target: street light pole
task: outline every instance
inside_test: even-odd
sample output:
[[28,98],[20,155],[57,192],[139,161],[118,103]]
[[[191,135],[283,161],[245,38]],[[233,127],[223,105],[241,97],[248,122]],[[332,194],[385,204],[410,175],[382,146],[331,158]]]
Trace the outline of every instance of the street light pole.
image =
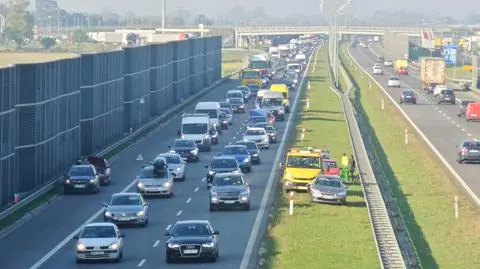
[[162,0],[162,20],[161,24],[162,23],[161,27],[162,31],[160,32],[165,33],[165,27],[166,11],[166,0]]

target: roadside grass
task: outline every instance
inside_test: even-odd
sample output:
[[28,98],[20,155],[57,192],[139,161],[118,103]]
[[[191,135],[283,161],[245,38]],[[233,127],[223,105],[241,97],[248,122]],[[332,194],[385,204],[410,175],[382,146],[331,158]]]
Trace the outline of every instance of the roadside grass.
[[[306,193],[296,193],[294,215],[290,216],[288,210],[288,194],[284,194],[280,187],[276,196],[273,221],[264,239],[266,251],[265,262],[262,268],[275,269],[300,268],[310,269],[323,268],[360,268],[371,269],[380,267],[363,193],[360,185],[349,185],[347,206],[340,206],[324,204],[314,204],[310,202]],[[305,141],[300,141],[299,135],[292,135],[290,146],[305,148],[309,146],[316,148],[327,146],[332,152],[334,157],[339,161],[343,153],[351,154],[352,150],[341,102],[338,96],[329,89],[326,49],[322,48],[318,53],[315,73],[309,72],[312,90],[307,94],[311,104],[310,109],[299,113],[295,115],[297,120],[296,133],[300,135],[301,129],[306,128]],[[310,67],[314,65],[313,60]]]
[[471,79],[472,77],[472,72],[463,69],[463,66],[447,66],[446,73],[447,77],[451,78],[464,79]]
[[[364,75],[362,80],[359,71],[344,61],[346,68],[357,84],[356,96],[353,100],[358,113],[364,117],[365,128],[369,131],[374,148],[374,152],[378,159],[391,189],[417,252],[423,268],[479,268],[480,260],[479,252],[480,246],[480,215],[477,209],[451,178],[451,176],[417,133],[410,132],[408,146],[404,142],[404,128],[412,129],[408,123],[390,102],[386,101],[384,110],[380,108],[381,99],[388,100],[374,82],[370,90],[368,86],[368,78]],[[454,196],[459,197],[459,219],[455,219],[454,212]],[[344,48],[341,55],[344,60],[348,57]]]
[[0,52],[0,68],[7,66],[10,64],[34,63],[53,61],[61,59],[70,58],[76,57],[77,55],[73,53],[47,53],[49,52],[41,53],[17,52]]
[[245,67],[247,67],[246,66],[248,62],[248,57],[254,55],[256,51],[244,50],[223,50],[222,53],[222,76],[225,76]]
[[[18,221],[25,217],[31,212],[41,206],[50,201],[55,197],[62,194],[63,189],[60,183],[54,185],[49,191],[35,199],[18,209],[8,216],[0,220],[0,231],[12,225]],[[134,138],[132,141],[120,146],[103,157],[108,159],[118,154],[133,144]],[[158,123],[147,129],[142,132],[136,136],[138,139],[146,135],[165,121],[159,121]],[[240,57],[246,57],[251,54],[227,53],[227,59],[234,60]],[[40,55],[37,59],[49,59],[41,54],[45,53],[34,53],[35,56]],[[16,56],[18,57],[13,59],[26,59],[26,56]],[[0,52],[0,59],[4,60],[3,56],[5,54]],[[222,64],[222,69],[224,68],[224,64]],[[16,54],[15,52],[10,54]]]

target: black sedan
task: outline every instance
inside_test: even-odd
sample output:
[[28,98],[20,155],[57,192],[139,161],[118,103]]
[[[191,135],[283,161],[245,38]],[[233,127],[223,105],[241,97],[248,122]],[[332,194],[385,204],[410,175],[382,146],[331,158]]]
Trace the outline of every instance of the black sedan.
[[241,169],[235,157],[231,156],[218,156],[213,158],[210,164],[204,167],[208,170],[206,177],[207,184],[210,184],[214,177],[216,173],[231,173],[229,172],[237,173],[241,173]]
[[251,163],[254,164],[260,164],[260,158],[259,153],[260,155],[260,150],[254,141],[238,141],[233,144],[235,145],[243,145],[247,147],[247,151],[248,151],[251,157]]
[[184,139],[176,139],[171,147],[169,145],[169,149],[179,154],[183,160],[197,162],[199,161],[199,150],[194,140]]
[[208,220],[185,220],[183,221],[177,221],[170,231],[165,232],[165,235],[169,237],[166,242],[166,262],[171,263],[179,260],[196,259],[206,259],[213,262],[217,261],[219,254],[219,248],[218,244],[219,238],[219,232],[214,230]]
[[417,99],[416,97],[416,93],[414,91],[410,90],[405,90],[407,91],[403,91],[400,100],[400,104],[406,103],[415,104],[416,104]]
[[78,165],[73,165],[64,177],[63,186],[65,194],[76,192],[81,192],[98,193],[100,190],[100,179],[99,174],[96,170],[94,166],[90,164],[82,164]]

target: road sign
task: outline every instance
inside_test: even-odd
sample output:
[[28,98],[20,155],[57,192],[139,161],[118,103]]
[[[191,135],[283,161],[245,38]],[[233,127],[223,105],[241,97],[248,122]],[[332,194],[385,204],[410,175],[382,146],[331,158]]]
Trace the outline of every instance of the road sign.
[[144,160],[142,155],[140,153],[136,159],[138,161],[143,161]]
[[458,46],[456,45],[450,44],[443,46],[443,54],[444,60],[446,64],[456,64],[457,62],[457,52]]

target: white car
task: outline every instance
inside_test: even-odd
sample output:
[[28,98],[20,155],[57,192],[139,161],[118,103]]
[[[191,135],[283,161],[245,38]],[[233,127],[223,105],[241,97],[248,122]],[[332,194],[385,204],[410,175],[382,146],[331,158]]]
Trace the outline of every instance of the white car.
[[173,179],[176,180],[185,180],[186,176],[185,170],[186,166],[186,161],[182,160],[181,155],[175,152],[176,151],[172,151],[168,153],[158,154],[157,158],[161,157],[165,158],[169,170],[173,175]]
[[376,75],[383,75],[383,70],[381,66],[377,65],[376,64],[373,68],[373,74]]
[[366,43],[362,41],[361,43],[360,41],[360,46],[363,48],[367,48],[368,47]]
[[243,140],[246,141],[252,141],[256,143],[258,148],[268,149],[270,146],[270,139],[268,135],[268,134],[264,128],[252,127],[248,127],[246,131],[243,136]]
[[386,67],[393,67],[393,61],[388,59],[385,60],[383,65]]
[[391,76],[388,81],[387,84],[388,87],[397,87],[397,88],[401,87],[399,78],[396,76]]
[[83,230],[78,235],[73,238],[77,241],[75,245],[76,257],[76,262],[79,263],[89,260],[110,260],[118,262],[123,258],[124,236],[122,235],[116,224],[104,222],[105,223],[93,223],[87,224]]

